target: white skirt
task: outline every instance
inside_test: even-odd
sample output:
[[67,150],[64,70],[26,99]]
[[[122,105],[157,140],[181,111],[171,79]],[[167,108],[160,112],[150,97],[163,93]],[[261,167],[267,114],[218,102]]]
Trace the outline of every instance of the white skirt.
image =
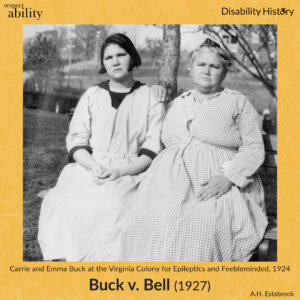
[[[114,181],[98,185],[93,181],[92,174],[83,167],[77,163],[72,163],[67,165],[63,170],[58,180],[57,184],[45,197],[42,204],[39,223],[39,227],[38,240],[45,260],[61,259],[63,258],[69,261],[118,261],[120,258],[120,240],[121,230],[127,225],[129,213],[132,203],[133,196],[141,179],[143,174],[136,176],[124,176]],[[98,154],[97,160],[101,161],[108,166],[127,164],[133,158],[108,154]]]

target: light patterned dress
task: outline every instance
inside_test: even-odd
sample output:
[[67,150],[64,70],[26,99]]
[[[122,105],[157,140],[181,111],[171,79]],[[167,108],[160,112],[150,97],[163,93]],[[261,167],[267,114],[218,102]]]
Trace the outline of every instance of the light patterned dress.
[[[264,159],[264,147],[258,124],[258,115],[252,105],[242,93],[225,88],[222,92],[209,99],[199,102],[195,91],[189,91],[173,101],[172,105],[167,114],[163,127],[162,140],[166,148],[156,158],[147,172],[147,176],[140,185],[135,207],[134,220],[122,235],[122,260],[127,261],[244,261],[249,260],[264,234],[267,225],[262,184],[256,174]],[[222,174],[235,184],[229,192],[217,199],[213,197],[206,201],[200,201],[198,197],[202,182],[213,176]]]
[[[133,197],[139,183],[143,177],[144,173],[134,176],[124,176],[114,181],[101,184],[95,184],[91,172],[75,162],[67,165],[63,170],[56,185],[45,197],[41,208],[38,239],[45,260],[64,258],[68,261],[116,261],[120,259],[120,234],[126,223]],[[162,123],[165,115],[164,105],[156,100],[147,86],[136,85],[116,109],[107,84],[101,87],[97,86],[91,88],[83,95],[78,104],[71,122],[69,133],[67,137],[67,147],[70,155],[77,149],[85,149],[92,153],[94,158],[108,168],[119,168],[135,160],[141,154],[156,155],[162,148],[160,139]]]

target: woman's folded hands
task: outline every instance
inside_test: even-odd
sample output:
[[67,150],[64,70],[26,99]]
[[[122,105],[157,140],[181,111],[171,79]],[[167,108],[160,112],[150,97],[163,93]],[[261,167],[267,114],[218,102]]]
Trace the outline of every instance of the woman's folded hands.
[[97,162],[95,162],[91,170],[94,181],[98,184],[102,184],[103,182],[103,178],[106,178],[107,176],[106,174],[108,170],[106,167],[101,164]]
[[100,177],[98,177],[101,182],[101,183],[105,183],[111,181],[113,181],[117,179],[122,176],[120,169],[105,169],[103,173],[98,176]]

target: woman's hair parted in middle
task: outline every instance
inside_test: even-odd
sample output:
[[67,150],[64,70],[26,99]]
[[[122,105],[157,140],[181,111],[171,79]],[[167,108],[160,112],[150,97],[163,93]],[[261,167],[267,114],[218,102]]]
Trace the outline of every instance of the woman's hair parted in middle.
[[141,65],[141,58],[131,40],[125,35],[120,33],[116,33],[106,38],[104,42],[101,47],[100,54],[101,67],[99,73],[99,74],[103,74],[106,73],[106,70],[103,63],[105,49],[111,44],[115,44],[121,47],[122,48],[130,55],[131,59],[129,69],[128,71],[130,71],[135,67],[137,67]]
[[226,74],[232,64],[232,61],[230,55],[225,49],[221,48],[220,44],[214,41],[209,38],[207,38],[200,46],[191,53],[190,57],[190,61],[193,62],[196,56],[197,55],[205,48],[210,50],[218,54],[218,55],[221,59],[225,73]]

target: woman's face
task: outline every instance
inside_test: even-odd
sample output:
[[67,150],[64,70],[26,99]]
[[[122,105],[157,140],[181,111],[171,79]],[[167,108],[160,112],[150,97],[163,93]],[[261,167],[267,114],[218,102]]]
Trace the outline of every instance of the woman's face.
[[127,78],[133,74],[130,70],[129,72],[131,58],[129,54],[122,48],[119,45],[115,44],[110,44],[105,48],[103,58],[103,63],[109,77],[117,81],[121,81]]
[[225,74],[223,65],[221,59],[218,54],[208,49],[203,49],[197,53],[193,61],[191,71],[191,75],[196,86],[199,91],[203,93],[212,93],[218,91],[220,88]]

